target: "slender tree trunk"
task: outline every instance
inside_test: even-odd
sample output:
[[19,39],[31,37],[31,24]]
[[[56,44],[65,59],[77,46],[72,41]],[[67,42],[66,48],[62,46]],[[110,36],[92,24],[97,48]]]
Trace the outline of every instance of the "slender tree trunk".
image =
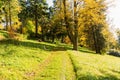
[[68,36],[73,44],[74,41],[73,38],[74,40],[73,36],[72,31],[69,25],[69,24],[66,13],[66,0],[63,0],[64,10],[64,20],[67,31]]
[[6,11],[5,10],[5,14],[6,26],[6,32],[8,29],[8,15]]
[[55,37],[56,36],[52,35],[52,43],[56,42],[55,41]]
[[[42,41],[45,41],[44,30],[42,25],[41,30],[42,34],[41,37]],[[44,24],[43,23],[43,25],[44,25]]]
[[22,21],[22,23],[20,27],[20,33],[23,34],[23,32],[24,20],[22,19],[21,23]]
[[38,15],[37,10],[38,12],[37,8],[38,10],[37,1],[38,0],[35,0],[35,37],[38,37]]
[[75,27],[74,34],[75,32],[74,37],[73,50],[78,50],[78,25],[77,12],[77,5],[76,0],[74,0],[74,29]]
[[9,25],[11,29],[12,30],[13,30],[12,25],[11,13],[11,4],[10,0],[9,0],[8,4],[9,2],[8,6],[9,4]]
[[95,33],[96,33],[97,44],[98,52],[97,53],[101,54],[100,44],[101,46],[100,41],[100,39],[99,41],[100,37],[100,33],[99,35],[100,30],[98,29],[97,28]]
[[97,45],[98,41],[97,43],[97,37],[95,29],[95,26],[92,26],[92,31],[93,35],[94,45],[96,53],[100,53],[98,47],[98,43]]
[[61,43],[64,43],[64,35],[62,35],[61,38]]

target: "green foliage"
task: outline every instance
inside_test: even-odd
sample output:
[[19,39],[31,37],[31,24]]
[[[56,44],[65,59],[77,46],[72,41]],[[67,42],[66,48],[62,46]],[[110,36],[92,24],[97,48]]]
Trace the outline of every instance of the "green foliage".
[[[3,19],[2,17],[3,20],[2,20],[5,25],[6,23],[7,28],[8,27],[8,23],[10,23],[12,24],[11,25],[11,26],[10,25],[10,24],[9,25],[9,29],[10,27],[12,26],[14,30],[18,29],[20,24],[19,22],[18,15],[18,14],[21,10],[21,8],[19,4],[18,0],[9,0],[11,1],[5,0],[0,1],[3,3],[2,6],[2,13],[3,17],[2,15]],[[7,20],[6,21],[6,19],[7,19]],[[11,22],[11,21],[12,21],[13,22]]]
[[[69,0],[58,0],[54,1],[54,7],[48,10],[48,5],[46,4],[46,0],[1,0],[0,3],[1,14],[2,23],[6,24],[6,27],[11,25],[12,29],[12,35],[14,35],[13,39],[7,39],[12,37],[9,37],[10,32],[0,31],[0,79],[11,80],[21,79],[21,80],[25,79],[32,80],[36,79],[51,80],[55,79],[56,80],[76,80],[76,78],[79,80],[101,80],[105,79],[114,80],[120,80],[120,59],[112,56],[104,55],[100,55],[94,54],[95,52],[81,47],[84,46],[92,50],[96,50],[97,53],[105,52],[107,46],[108,48],[110,44],[111,46],[115,39],[111,40],[111,36],[109,31],[105,13],[107,4],[104,3],[104,0],[78,0],[80,2],[76,2],[77,0],[74,0],[74,4]],[[63,40],[69,40],[69,39],[65,39],[66,33],[70,39],[73,46],[64,44],[58,43],[54,44],[36,41],[28,40],[23,39],[24,36],[14,32],[18,32],[18,27],[20,26],[21,33],[26,33],[31,36],[36,32],[41,33],[40,37],[43,41],[51,39],[54,41],[56,37]],[[74,45],[75,50],[77,50],[77,42],[79,36],[80,42],[79,52],[75,51],[70,51]],[[19,19],[20,21],[22,23],[19,23]],[[78,33],[79,31],[79,35],[78,37]],[[105,42],[109,40],[109,42]]]
[[29,20],[28,20],[25,27],[22,29],[26,31],[23,33],[30,33],[28,34],[33,33],[35,32],[34,29],[35,28],[33,22]]
[[118,57],[120,57],[120,51],[119,50],[115,50],[113,49],[112,51],[112,49],[108,51],[108,54],[111,55]]
[[119,50],[120,48],[120,29],[116,29],[117,40],[116,45]]

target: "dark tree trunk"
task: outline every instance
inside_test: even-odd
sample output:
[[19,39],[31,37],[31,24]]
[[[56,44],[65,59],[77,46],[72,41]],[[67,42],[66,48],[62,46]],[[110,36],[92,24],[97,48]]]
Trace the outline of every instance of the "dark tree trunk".
[[69,24],[66,13],[66,0],[63,0],[64,10],[64,20],[67,31],[68,37],[69,37],[71,42],[72,42],[73,45],[74,42],[74,36],[72,32],[73,32],[69,25]]
[[20,27],[20,33],[23,34],[23,29],[24,23],[23,18],[21,22],[22,22],[22,23]]
[[73,50],[76,50],[77,52],[78,48],[78,35],[77,37],[78,33],[76,31],[75,33],[73,45]]
[[42,41],[45,41],[44,36],[45,38],[44,34],[44,31],[42,27],[41,29],[42,34],[41,37]]
[[96,33],[97,43],[98,52],[97,53],[101,54],[101,48],[99,47],[103,44],[100,44],[100,33],[99,35],[100,31],[99,29],[96,29]]
[[37,8],[38,8],[37,4],[37,0],[35,0],[35,13],[34,11],[35,19],[35,37],[38,37],[38,17]]
[[78,50],[78,24],[77,13],[77,9],[76,11],[77,7],[77,3],[76,0],[74,0],[74,30],[75,28],[74,33],[75,33],[74,36],[73,49],[74,50]]
[[92,31],[93,35],[94,45],[96,53],[101,54],[98,42],[99,42],[98,39],[99,38],[97,34],[95,26],[92,26]]
[[52,35],[52,42],[53,44],[55,40],[55,36],[53,35]]
[[62,34],[61,39],[61,43],[64,43],[64,36]]
[[6,31],[8,31],[8,15],[6,11],[5,10],[5,14],[6,26]]
[[9,24],[11,25],[9,25],[12,31],[13,29],[12,28],[12,24],[11,13],[11,4],[10,0],[9,1],[9,5],[8,3],[9,7]]

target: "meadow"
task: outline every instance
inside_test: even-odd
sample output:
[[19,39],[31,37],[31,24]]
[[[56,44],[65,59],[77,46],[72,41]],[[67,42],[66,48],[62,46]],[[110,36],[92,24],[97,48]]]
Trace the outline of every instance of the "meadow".
[[79,51],[73,51],[71,47],[73,46],[65,44],[60,43],[52,44],[54,43],[43,42],[39,42],[36,40],[19,40],[7,39],[7,33],[2,31],[0,31],[1,39],[2,39],[0,42],[0,80],[120,80],[120,58],[108,55],[103,55],[95,54],[94,52],[82,47],[79,47]]

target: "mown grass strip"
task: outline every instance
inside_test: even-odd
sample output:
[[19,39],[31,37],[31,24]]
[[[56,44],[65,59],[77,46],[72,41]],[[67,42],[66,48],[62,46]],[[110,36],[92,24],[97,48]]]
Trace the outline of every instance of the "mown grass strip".
[[67,51],[65,54],[64,52],[64,59],[65,59],[64,63],[66,63],[66,68],[65,66],[66,70],[66,74],[65,72],[66,76],[66,80],[76,80],[76,72],[74,70],[74,66],[68,53]]
[[75,80],[75,76],[72,64],[71,65],[70,59],[66,51],[55,51],[54,54],[55,55],[49,65],[47,66],[46,67],[43,71],[44,72],[40,73],[38,76],[37,75],[35,79],[38,80]]

